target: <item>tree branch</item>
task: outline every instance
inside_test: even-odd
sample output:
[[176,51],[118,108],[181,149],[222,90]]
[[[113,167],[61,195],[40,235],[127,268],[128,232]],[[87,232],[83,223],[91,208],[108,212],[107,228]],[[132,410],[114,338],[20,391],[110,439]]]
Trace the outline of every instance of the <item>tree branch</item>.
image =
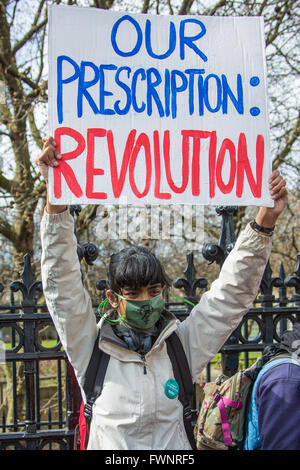
[[42,149],[43,146],[42,137],[38,128],[35,121],[33,109],[31,109],[28,113],[28,119],[32,136],[33,136],[35,142],[40,149]]
[[111,8],[114,2],[114,0],[94,0],[94,5],[91,6],[95,6],[93,7],[101,9],[105,9],[107,10]]
[[12,191],[13,186],[13,182],[5,177],[2,173],[1,171],[0,173],[0,187],[9,193],[13,192]]
[[171,3],[171,0],[168,0],[169,11],[170,15],[174,15],[174,11]]
[[208,13],[208,15],[213,16],[217,11],[219,9],[224,6],[226,6],[226,0],[220,0]]
[[10,137],[10,135],[6,132],[0,130],[0,135],[7,136],[5,137]]
[[288,65],[295,73],[299,74],[300,72],[300,70],[295,67],[291,62],[291,60],[294,60],[288,57],[288,53],[284,53],[280,48],[278,45],[274,44],[273,45],[277,51],[284,59]]
[[89,204],[91,205],[88,205],[82,210],[77,218],[76,223],[78,236],[80,236],[88,227],[95,218],[96,218],[98,206]]
[[280,33],[280,26],[285,23],[284,22],[284,17],[288,14],[290,9],[292,5],[293,4],[288,1],[284,3],[284,8],[280,9],[280,13],[276,11],[276,17],[275,15],[276,22],[274,28],[270,28],[269,34],[267,35],[266,42],[266,46],[267,46],[273,43],[273,42],[277,37]]
[[178,14],[181,15],[187,15],[189,13],[194,1],[195,0],[183,0],[183,1],[179,10]]
[[1,234],[11,242],[14,244],[16,242],[16,238],[15,233],[13,226],[11,226],[7,220],[2,217],[0,217],[0,234]]
[[15,0],[15,4],[13,10],[12,16],[11,17],[10,26],[12,26],[14,21],[17,8],[18,0]]
[[291,130],[285,146],[277,156],[273,162],[273,165],[274,169],[278,168],[285,160],[286,156],[290,153],[291,150],[293,145],[298,138],[300,134],[300,110],[299,110],[295,125],[294,126]]
[[0,62],[5,69],[5,72],[13,77],[23,81],[25,83],[34,90],[39,89],[39,86],[24,74],[19,72],[11,63],[8,67],[3,56],[0,53]]
[[263,12],[263,11],[266,7],[268,4],[268,0],[264,0],[262,3],[258,12],[258,16],[262,16]]
[[141,13],[146,14],[148,11],[149,10],[150,0],[144,0],[142,8]]
[[[38,22],[42,12],[44,6],[46,2],[46,0],[41,0],[36,13],[32,26],[38,25],[37,24]],[[46,18],[47,16],[47,8],[46,10]]]
[[45,18],[45,19],[41,21],[41,23],[37,25],[32,27],[19,42],[16,43],[12,50],[12,53],[15,55],[17,51],[23,47],[26,43],[26,42],[30,40],[34,34],[35,34],[47,24],[47,18]]

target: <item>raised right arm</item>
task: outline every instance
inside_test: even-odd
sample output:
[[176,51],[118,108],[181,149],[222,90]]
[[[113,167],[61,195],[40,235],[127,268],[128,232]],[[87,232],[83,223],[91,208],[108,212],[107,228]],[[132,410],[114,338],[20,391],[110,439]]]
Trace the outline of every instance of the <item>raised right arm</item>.
[[[63,346],[74,369],[80,384],[82,384],[82,380],[89,361],[97,334],[97,325],[90,298],[82,283],[80,265],[77,253],[77,242],[74,232],[74,223],[73,218],[66,206],[53,206],[48,202],[41,224],[42,256],[41,260],[43,289],[48,309],[54,323]],[[56,156],[56,149],[49,137],[45,142],[43,151],[36,162],[47,183],[48,165],[55,166]]]

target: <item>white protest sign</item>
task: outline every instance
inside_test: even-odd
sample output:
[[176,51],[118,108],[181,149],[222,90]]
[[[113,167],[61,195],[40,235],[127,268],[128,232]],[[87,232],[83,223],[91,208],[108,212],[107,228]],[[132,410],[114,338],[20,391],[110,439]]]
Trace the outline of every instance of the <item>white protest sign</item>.
[[274,205],[268,190],[268,178],[271,172],[271,164],[267,102],[263,20],[258,17],[221,17],[144,15],[69,6],[51,6],[49,20],[49,132],[54,136],[62,156],[59,167],[50,171],[50,201],[54,204],[169,204]]

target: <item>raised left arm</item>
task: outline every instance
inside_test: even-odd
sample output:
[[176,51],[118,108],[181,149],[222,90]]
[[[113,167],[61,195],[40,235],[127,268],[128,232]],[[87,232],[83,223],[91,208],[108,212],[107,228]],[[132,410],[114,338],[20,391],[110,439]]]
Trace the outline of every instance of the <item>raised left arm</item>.
[[[205,366],[215,355],[238,325],[253,303],[258,291],[265,267],[270,255],[272,235],[253,229],[249,223],[236,242],[235,246],[226,259],[222,267],[219,277],[212,284],[210,290],[203,294],[199,303],[195,306],[190,314],[178,327],[178,332],[188,358],[194,380],[198,377]],[[278,171],[274,171],[270,178],[270,191],[275,204],[273,208],[261,207],[257,215],[256,223],[265,228],[272,228],[287,204],[287,194],[285,181],[280,175]]]

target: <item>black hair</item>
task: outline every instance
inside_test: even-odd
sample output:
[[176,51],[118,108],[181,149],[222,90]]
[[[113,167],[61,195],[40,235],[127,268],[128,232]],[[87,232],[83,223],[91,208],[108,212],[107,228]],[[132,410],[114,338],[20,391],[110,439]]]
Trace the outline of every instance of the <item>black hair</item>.
[[119,252],[112,255],[110,260],[109,269],[107,274],[108,278],[108,288],[116,292],[120,292],[120,289],[126,286],[137,288],[153,284],[159,283],[163,286],[169,287],[171,283],[165,272],[164,268],[159,260],[150,250],[143,246],[134,246],[123,249]]

